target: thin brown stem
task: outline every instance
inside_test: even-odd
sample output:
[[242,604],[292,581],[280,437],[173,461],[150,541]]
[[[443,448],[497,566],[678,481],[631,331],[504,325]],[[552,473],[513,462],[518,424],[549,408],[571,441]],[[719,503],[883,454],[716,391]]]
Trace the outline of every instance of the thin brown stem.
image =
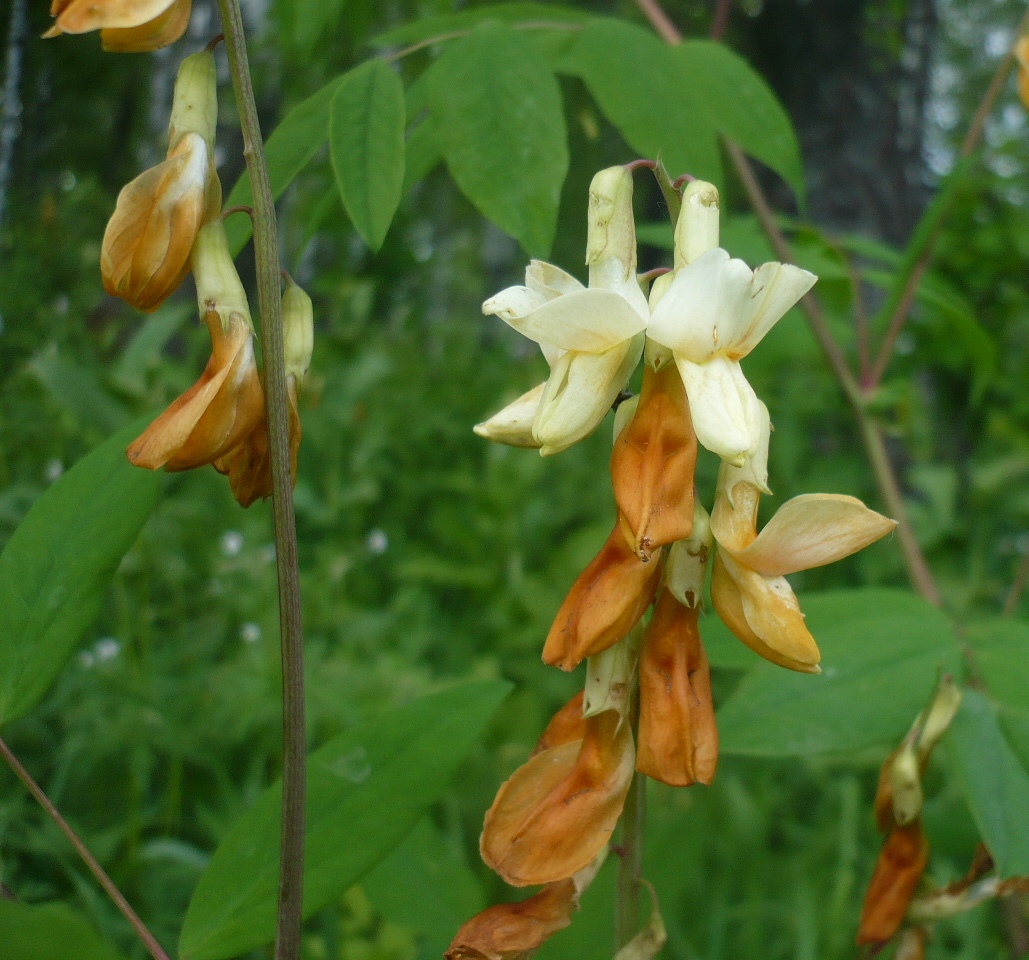
[[731,5],[731,0],[716,0],[715,14],[713,20],[710,32],[710,39],[714,41],[721,41],[725,34],[728,24],[728,18]]
[[[798,303],[813,333],[856,418],[872,471],[881,495],[891,515],[898,522],[897,537],[912,584],[927,601],[938,606],[942,603],[938,588],[915,536],[881,430],[865,406],[865,398],[848,364],[841,348],[829,328],[823,307],[815,294],[809,293]],[[795,262],[792,250],[780,228],[750,164],[740,147],[726,139],[725,146],[753,210],[777,256],[784,262]],[[660,35],[669,43],[681,42],[681,35],[654,0],[635,0]]]
[[[897,339],[905,324],[915,300],[919,285],[928,269],[947,214],[945,209],[925,240],[916,262],[908,277],[900,297],[887,324],[887,329],[870,373],[869,386],[872,390],[880,383],[892,358]],[[977,149],[983,138],[986,121],[996,102],[1015,60],[1013,52],[1009,50],[998,65],[988,86],[981,99],[959,150],[959,160],[965,160]],[[1019,36],[1029,28],[1029,10],[1016,27],[1015,36]]]
[[278,580],[283,698],[283,751],[281,843],[275,960],[297,960],[300,952],[303,900],[306,775],[306,744],[303,649],[296,529],[292,496],[286,385],[280,301],[280,274],[275,210],[247,57],[244,27],[238,0],[219,0],[235,95],[243,133],[245,158],[253,191],[255,256],[264,359],[264,381],[272,478],[273,521]]
[[635,772],[626,800],[621,820],[622,828],[619,850],[620,856],[617,881],[615,926],[615,948],[616,952],[628,943],[639,931],[641,923],[640,899],[646,805],[646,776]]
[[139,937],[154,960],[170,960],[168,955],[93,855],[60,813],[47,795],[18,760],[4,740],[0,737],[0,755],[70,843],[94,877],[111,899]]

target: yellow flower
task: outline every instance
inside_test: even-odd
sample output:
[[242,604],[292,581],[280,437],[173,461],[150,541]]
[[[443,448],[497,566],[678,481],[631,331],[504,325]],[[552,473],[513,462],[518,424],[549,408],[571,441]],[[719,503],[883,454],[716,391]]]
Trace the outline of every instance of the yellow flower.
[[49,38],[65,33],[78,34],[100,29],[103,49],[112,52],[147,52],[169,45],[180,38],[188,25],[191,11],[191,0],[96,0],[53,0],[50,14],[56,18],[53,27],[42,36]]

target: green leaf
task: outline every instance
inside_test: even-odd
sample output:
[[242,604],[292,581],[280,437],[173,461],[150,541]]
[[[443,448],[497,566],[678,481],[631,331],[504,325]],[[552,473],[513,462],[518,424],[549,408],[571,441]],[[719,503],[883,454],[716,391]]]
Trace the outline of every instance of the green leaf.
[[412,929],[422,940],[418,955],[437,958],[445,951],[457,929],[467,920],[486,906],[481,885],[467,864],[461,844],[446,841],[429,817],[423,817],[405,841],[363,879],[362,886],[370,901],[386,919]]
[[63,904],[56,903],[36,906],[30,906],[7,900],[0,900],[0,955],[7,960],[118,960],[119,955],[99,938],[83,916]]
[[329,132],[331,162],[344,206],[354,226],[371,249],[379,250],[401,199],[404,178],[405,144],[404,140],[405,110],[403,85],[395,72],[382,59],[374,58],[344,75],[332,100]]
[[801,600],[808,626],[822,651],[822,675],[797,674],[763,661],[747,674],[717,714],[722,752],[768,756],[786,756],[855,749],[900,738],[928,700],[941,670],[956,672],[960,663],[958,644],[947,616],[909,592],[871,588],[803,596]]
[[974,671],[998,706],[999,720],[1005,735],[1022,762],[1029,767],[1029,698],[1026,694],[1025,678],[1029,676],[1029,624],[1014,619],[997,619],[967,625],[966,630]]
[[530,256],[548,255],[556,229],[561,189],[568,167],[567,139],[560,91],[557,82],[535,45],[521,33],[501,25],[483,25],[453,43],[429,69],[429,102],[436,139],[457,185],[480,212],[518,240]]
[[731,138],[740,148],[779,174],[792,188],[803,204],[805,187],[799,146],[790,118],[763,78],[751,68],[746,61],[723,44],[705,40],[684,42],[672,49],[685,71],[685,84],[680,99],[685,101],[684,108],[703,112],[714,130]]
[[[500,681],[463,685],[425,697],[336,737],[308,758],[307,826],[304,916],[309,916],[343,893],[400,842],[426,810],[446,789],[458,765],[480,734],[509,685]],[[225,836],[201,879],[188,908],[180,940],[181,960],[219,960],[251,950],[274,939],[281,784],[267,790]]]
[[[332,100],[343,78],[339,76],[298,105],[287,114],[268,138],[264,146],[273,196],[277,199],[324,145],[327,141]],[[249,217],[238,215],[228,219],[226,226],[231,249],[237,254],[250,238],[252,231]],[[225,203],[225,207],[253,205],[253,196],[248,174],[244,172],[236,183]]]
[[125,448],[143,427],[138,423],[112,437],[68,471],[35,502],[0,556],[0,721],[0,725],[21,716],[36,704],[57,676],[85,630],[97,616],[109,584],[124,554],[128,551],[154,507],[160,486],[160,475],[130,465],[125,458]]
[[999,727],[992,707],[985,697],[977,691],[965,690],[960,707],[949,732],[948,743],[957,774],[973,816],[1001,876],[1006,877],[1029,874],[1029,774],[1014,754]]
[[596,20],[583,29],[562,65],[562,69],[581,78],[605,115],[631,147],[644,157],[655,159],[659,152],[672,177],[687,172],[721,186],[723,181],[722,166],[714,130],[705,112],[697,110],[685,85],[688,77],[684,59],[647,30],[617,20]]
[[531,23],[535,25],[574,26],[588,22],[591,16],[581,11],[549,4],[528,2],[515,2],[478,6],[473,9],[418,20],[377,35],[369,41],[371,45],[380,48],[412,45],[469,29],[489,20],[510,24],[521,23]]
[[107,436],[124,425],[129,416],[127,410],[104,389],[94,367],[79,363],[58,351],[54,343],[32,358],[27,369],[47,391],[55,402],[82,428],[101,436]]
[[426,116],[408,135],[406,143],[403,192],[407,193],[413,186],[421,180],[443,159],[433,129],[431,119]]

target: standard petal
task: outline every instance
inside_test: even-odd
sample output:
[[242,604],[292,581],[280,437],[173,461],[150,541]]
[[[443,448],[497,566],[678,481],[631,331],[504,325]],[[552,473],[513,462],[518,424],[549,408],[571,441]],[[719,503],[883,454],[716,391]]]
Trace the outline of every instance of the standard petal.
[[497,298],[484,304],[484,312],[495,314],[531,340],[579,352],[600,353],[628,340],[647,328],[647,320],[634,309],[625,298],[612,291],[596,289],[583,289],[545,302],[530,312],[521,314],[508,310],[502,313],[488,308]]
[[575,292],[585,288],[583,284],[573,276],[560,268],[544,261],[532,260],[526,268],[525,281],[526,287],[532,291],[541,295],[547,300],[555,299],[559,296]]
[[191,13],[191,0],[174,0],[173,4],[160,16],[137,27],[105,29],[101,31],[101,47],[108,52],[134,53],[149,52],[168,46],[180,38],[188,26]]
[[541,383],[488,419],[472,428],[477,435],[488,440],[512,446],[530,448],[537,448],[541,445],[533,438],[532,428],[546,384]]
[[814,274],[793,265],[773,262],[764,264],[755,271],[750,287],[748,314],[738,329],[732,345],[726,345],[729,356],[738,359],[748,354],[774,325],[789,310],[810,290],[818,279]]
[[562,356],[554,366],[541,399],[536,419],[533,424],[533,435],[544,456],[558,453],[590,434],[601,422],[638,363],[642,350],[643,337],[639,336],[601,354],[568,352]]
[[64,33],[77,34],[98,29],[121,28],[134,28],[159,18],[176,0],[71,0],[66,3],[53,3],[51,11],[57,17],[55,27]]
[[738,363],[718,355],[701,364],[694,363],[676,353],[676,362],[688,396],[690,409],[697,438],[701,445],[728,461],[741,464],[743,455],[756,444],[760,427],[760,402],[743,375]]
[[783,504],[753,542],[744,549],[734,553],[735,558],[749,568],[769,577],[777,577],[834,562],[860,550],[889,533],[896,527],[896,522],[869,509],[861,501],[849,496],[826,494],[809,494],[796,497]]
[[704,254],[677,272],[670,286],[662,294],[654,307],[648,329],[648,337],[695,363],[703,363],[732,344],[737,337],[740,326],[750,319],[749,297],[752,274],[744,262],[732,259],[723,249],[716,249]]

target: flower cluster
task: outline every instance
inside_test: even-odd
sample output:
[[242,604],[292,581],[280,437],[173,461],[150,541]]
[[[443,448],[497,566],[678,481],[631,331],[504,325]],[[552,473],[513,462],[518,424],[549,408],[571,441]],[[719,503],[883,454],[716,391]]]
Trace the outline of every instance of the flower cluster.
[[[550,454],[561,452],[596,429],[644,360],[640,395],[617,405],[610,468],[617,510],[612,532],[563,601],[543,646],[543,662],[567,671],[586,661],[585,690],[555,715],[531,758],[502,786],[486,816],[480,846],[484,861],[513,886],[544,885],[543,892],[520,904],[493,907],[466,923],[451,945],[449,959],[525,957],[568,921],[584,884],[605,854],[635,772],[677,787],[712,782],[719,749],[708,662],[700,637],[699,616],[710,564],[712,606],[730,630],[757,654],[790,669],[817,674],[820,654],[785,575],[843,558],[887,534],[896,525],[848,495],[806,495],[791,499],[757,532],[758,501],[768,490],[769,413],[744,376],[740,362],[815,283],[815,276],[790,264],[767,263],[754,270],[719,248],[719,197],[714,185],[697,181],[686,186],[675,232],[674,268],[655,279],[647,297],[637,272],[631,171],[616,166],[596,174],[590,189],[587,252],[588,286],[551,264],[530,262],[524,286],[509,287],[484,303],[484,313],[498,317],[540,345],[551,371],[547,380],[475,428],[481,437]],[[722,458],[713,508],[709,515],[693,487],[699,446]]]
[[[104,235],[101,251],[101,271],[105,290],[141,311],[153,312],[175,291],[190,271],[194,276],[199,314],[211,337],[211,356],[198,381],[176,400],[127,448],[129,462],[146,469],[186,470],[210,464],[228,476],[233,495],[244,508],[273,492],[264,392],[256,362],[253,324],[247,298],[234,264],[223,223],[221,186],[213,159],[217,119],[217,78],[214,54],[209,49],[185,58],[178,71],[169,126],[169,146],[165,160],[143,173],[122,189]],[[181,34],[189,17],[191,0],[107,0],[54,0],[55,25],[48,35],[101,29],[105,48],[122,50],[153,49],[171,42]],[[310,361],[313,343],[313,312],[310,298],[288,277],[281,303],[286,366],[290,460],[294,481],[301,434],[298,399]]]

